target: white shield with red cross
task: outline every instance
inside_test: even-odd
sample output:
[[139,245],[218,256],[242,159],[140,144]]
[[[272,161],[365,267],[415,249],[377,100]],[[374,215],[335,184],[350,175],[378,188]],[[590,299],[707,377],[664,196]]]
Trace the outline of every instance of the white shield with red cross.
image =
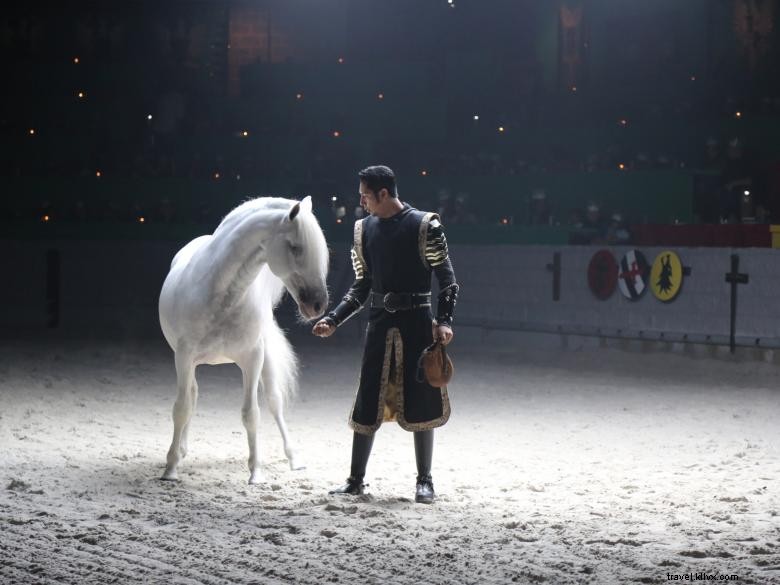
[[623,295],[630,300],[638,300],[647,287],[647,281],[649,273],[649,265],[644,255],[640,252],[636,250],[629,250],[620,261],[618,279],[618,285]]

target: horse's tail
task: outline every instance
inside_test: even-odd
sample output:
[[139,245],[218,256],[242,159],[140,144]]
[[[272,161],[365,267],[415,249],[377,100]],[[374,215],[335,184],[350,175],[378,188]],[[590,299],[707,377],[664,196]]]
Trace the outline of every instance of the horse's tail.
[[298,369],[298,359],[284,332],[278,325],[275,320],[272,318],[263,322],[263,336],[265,356],[263,370],[269,374],[267,378],[271,387],[265,387],[266,393],[274,392],[284,404],[297,393]]
[[284,293],[284,284],[270,270],[266,264],[262,269],[258,277],[259,290],[261,297],[262,316],[261,333],[264,344],[265,357],[263,366],[264,372],[264,379],[268,380],[265,390],[266,394],[274,393],[285,403],[297,393],[298,363],[297,357],[283,330],[278,325],[273,314],[273,309],[280,301]]

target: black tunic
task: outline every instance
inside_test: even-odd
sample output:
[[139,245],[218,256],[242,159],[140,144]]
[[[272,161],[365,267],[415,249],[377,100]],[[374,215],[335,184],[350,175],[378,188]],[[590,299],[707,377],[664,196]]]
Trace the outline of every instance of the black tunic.
[[[425,382],[416,380],[417,361],[424,348],[431,344],[433,318],[430,306],[391,313],[381,308],[371,308],[361,369],[359,386],[349,420],[351,427],[358,432],[372,435],[385,420],[397,420],[401,427],[410,431],[426,430],[444,425],[450,417],[450,404],[446,387],[436,388]],[[345,298],[359,304],[358,308],[368,301],[370,293],[431,293],[431,270],[436,272],[440,288],[457,287],[437,214],[421,212],[405,204],[402,210],[390,218],[368,217],[356,223],[352,255],[357,279]],[[432,243],[432,229],[440,236]]]

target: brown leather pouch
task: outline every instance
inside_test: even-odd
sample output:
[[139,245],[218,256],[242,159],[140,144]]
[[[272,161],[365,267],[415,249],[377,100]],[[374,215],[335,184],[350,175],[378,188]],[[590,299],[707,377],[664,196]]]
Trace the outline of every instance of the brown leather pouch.
[[441,388],[447,385],[450,381],[454,371],[454,367],[452,361],[448,355],[445,347],[441,342],[437,340],[423,351],[418,361],[417,376],[417,380],[421,382],[425,380],[433,387]]

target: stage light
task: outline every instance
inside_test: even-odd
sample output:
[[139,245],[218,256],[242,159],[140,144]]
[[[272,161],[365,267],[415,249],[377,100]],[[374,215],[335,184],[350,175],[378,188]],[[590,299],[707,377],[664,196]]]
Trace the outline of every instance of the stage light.
[[571,88],[570,88],[572,92],[577,92],[577,86],[571,86]]
[[505,132],[505,128],[503,126],[499,126],[498,128],[498,132],[501,133]]
[[427,170],[423,169],[421,172],[422,177],[423,176],[427,176],[428,173]]
[[742,115],[741,111],[737,111],[735,114],[735,116],[737,119],[741,119]]
[[84,92],[79,91],[77,95],[79,99],[83,99],[85,96]]
[[337,225],[338,224],[344,223],[343,222],[342,218],[338,218],[336,221]]
[[238,173],[235,177],[236,181],[241,180],[241,175],[239,174]]
[[153,118],[152,114],[148,114],[147,116],[147,120],[150,120],[150,122]]
[[303,98],[303,94],[301,93],[297,93],[296,95],[296,99],[299,100],[301,100]]
[[331,201],[336,202],[338,198],[336,197],[338,196],[332,196],[331,199]]
[[244,130],[243,132],[242,130],[241,136],[246,137],[248,137],[248,131]]
[[384,95],[383,93],[379,93],[377,96],[377,97],[379,100],[383,100],[384,99]]
[[344,58],[343,57],[339,57],[338,59],[338,63],[341,64],[345,63],[344,62]]
[[48,222],[50,221],[50,217],[49,215],[45,215],[41,218],[43,222]]
[[690,77],[690,81],[696,81],[696,77],[695,75],[691,75]]
[[480,119],[479,115],[475,114],[473,117],[474,122],[475,121],[478,121]]
[[620,119],[619,122],[620,125],[624,127],[627,126],[628,122],[627,119]]
[[138,222],[141,223],[145,223],[145,218],[142,216],[141,215],[138,219]]
[[624,163],[620,163],[619,162],[618,167],[620,170],[625,170],[626,166]]
[[744,192],[743,192],[745,196],[750,196],[750,191],[748,190],[744,190]]
[[215,172],[213,176],[214,179],[217,180],[219,179],[221,175],[220,174],[219,172]]
[[97,170],[95,174],[96,177],[99,178],[102,176],[102,172],[99,170]]
[[339,138],[341,135],[340,131],[333,131],[332,135],[336,138]]
[[80,60],[79,57],[74,57],[73,59],[73,63],[75,64],[79,64]]
[[509,219],[505,217],[501,219],[500,223],[503,225],[508,225],[509,223]]
[[32,135],[33,135],[37,132],[36,131],[34,128],[30,128],[29,130],[29,134]]

